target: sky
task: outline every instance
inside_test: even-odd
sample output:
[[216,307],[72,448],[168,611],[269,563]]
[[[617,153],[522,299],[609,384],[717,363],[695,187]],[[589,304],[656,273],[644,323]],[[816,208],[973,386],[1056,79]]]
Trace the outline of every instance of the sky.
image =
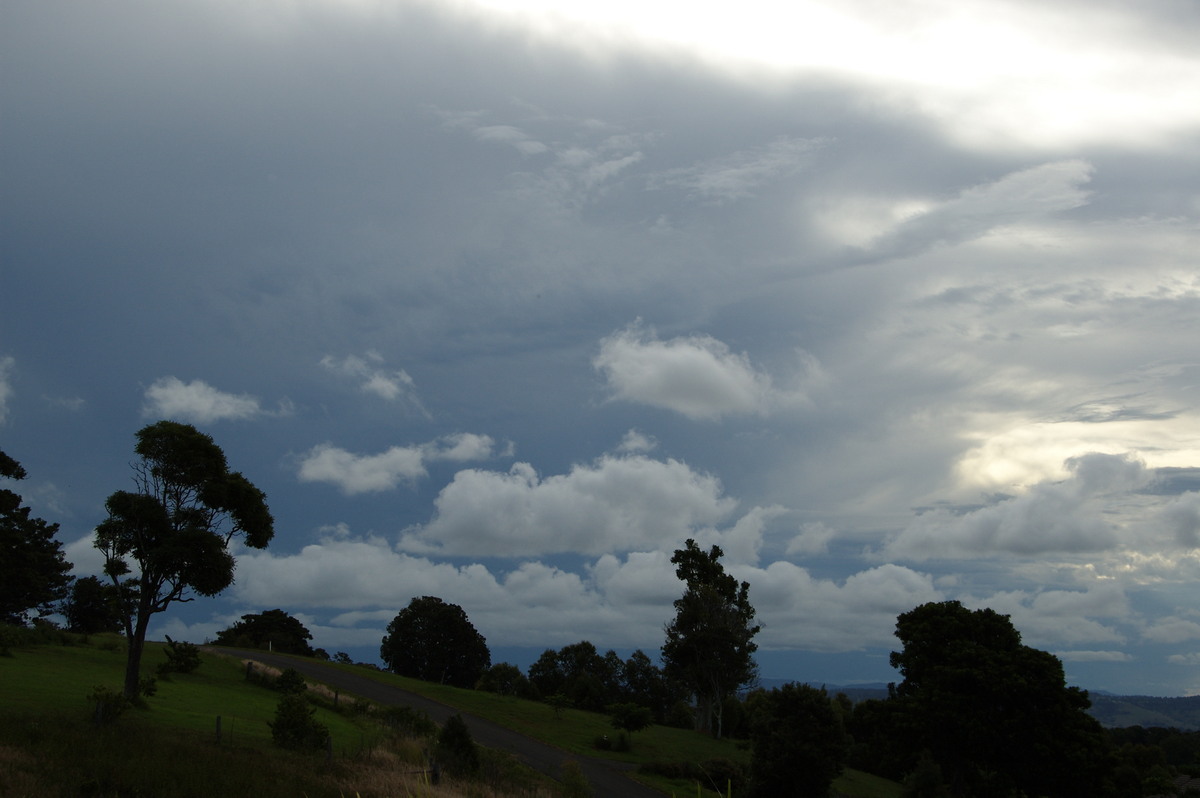
[[895,681],[896,616],[926,602],[948,600],[1009,614],[1026,643],[1061,657],[1070,684],[1125,694],[1200,694],[1200,182],[1200,7],[1186,0],[1045,3],[1022,0],[569,3],[546,0],[112,0],[0,1],[0,446],[30,474],[14,487],[39,516],[55,523],[78,576],[102,569],[90,537],[110,492],[132,488],[135,431],[164,417],[196,425],[267,495],[277,532],[268,550],[238,550],[236,585],[157,616],[149,634],[201,642],[246,614],[281,608],[304,621],[318,646],[375,662],[386,624],[416,595],[460,604],[499,660],[525,666],[542,651],[588,639],[601,650],[657,652],[681,589],[669,557],[689,539],[723,548],[725,569],[751,586],[762,676],[834,684]]

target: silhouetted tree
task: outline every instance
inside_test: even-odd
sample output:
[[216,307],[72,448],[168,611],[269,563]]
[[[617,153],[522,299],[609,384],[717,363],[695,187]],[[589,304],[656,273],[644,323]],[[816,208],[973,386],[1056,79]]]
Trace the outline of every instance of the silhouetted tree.
[[754,691],[747,699],[747,711],[750,717],[752,753],[751,768],[751,795],[763,798],[791,795],[819,798],[828,795],[834,779],[841,773],[848,748],[848,742],[840,717],[826,691],[801,684],[788,684],[778,689]]
[[120,631],[123,627],[120,603],[120,593],[112,584],[103,582],[97,576],[87,576],[74,580],[68,595],[59,606],[59,611],[66,619],[68,631],[84,634]]
[[405,676],[467,688],[473,687],[490,665],[490,653],[485,639],[474,627],[461,607],[432,596],[423,596],[412,600],[389,624],[380,649],[381,658],[391,671]]
[[753,624],[755,612],[748,599],[748,582],[739,583],[725,571],[720,562],[724,552],[715,544],[707,553],[700,550],[694,540],[688,539],[684,549],[674,551],[671,562],[677,566],[675,575],[687,585],[683,596],[674,602],[676,616],[666,628],[666,640],[662,648],[665,675],[684,684],[696,697],[698,707],[697,722],[701,730],[708,730],[718,737],[722,736],[722,706],[724,699],[757,678],[757,667],[752,655],[758,649],[753,639],[761,627]]
[[921,751],[928,750],[955,795],[1006,796],[1014,792],[1060,798],[1099,795],[1112,768],[1111,752],[1101,726],[1085,711],[1091,705],[1086,692],[1066,685],[1061,662],[1051,654],[1024,645],[1008,617],[990,609],[968,610],[956,601],[926,604],[899,616],[896,631],[904,650],[891,654],[891,663],[905,678],[893,689],[899,712],[896,733],[908,745],[912,764]]
[[[71,582],[70,571],[73,565],[66,560],[60,543],[55,537],[59,527],[31,515],[31,508],[21,506],[21,496],[7,489],[0,489],[0,622],[24,626],[32,613],[41,616],[51,613],[55,604],[66,596]],[[26,478],[26,470],[16,461],[0,450],[0,478],[18,480]]]
[[106,500],[107,518],[97,526],[95,545],[106,557],[105,571],[121,594],[122,618],[128,642],[124,694],[132,701],[138,697],[140,663],[150,618],[174,603],[192,601],[195,595],[216,596],[233,582],[235,560],[229,549],[234,537],[253,548],[265,548],[275,532],[264,494],[240,473],[229,471],[224,452],[209,437],[189,425],[162,420],[138,431],[135,451],[140,459],[133,464],[136,492],[117,491]]
[[302,622],[280,609],[274,609],[257,614],[242,615],[241,620],[218,633],[214,642],[219,645],[265,649],[269,648],[274,651],[313,657],[314,652],[308,641],[312,640],[312,635]]

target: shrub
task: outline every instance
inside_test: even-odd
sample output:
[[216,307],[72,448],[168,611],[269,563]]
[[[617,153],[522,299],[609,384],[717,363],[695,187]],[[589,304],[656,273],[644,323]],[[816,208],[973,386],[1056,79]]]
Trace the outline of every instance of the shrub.
[[281,747],[296,750],[316,750],[325,746],[329,738],[329,732],[326,726],[315,719],[315,708],[309,706],[303,695],[297,692],[287,692],[281,698],[276,709],[275,720],[267,723],[271,729],[273,741]]
[[562,795],[566,798],[591,798],[593,792],[578,762],[572,760],[568,760],[563,763],[562,770]]
[[285,694],[302,694],[308,689],[303,677],[299,672],[292,668],[288,668],[281,673],[273,682],[274,689]]
[[167,643],[164,652],[167,658],[166,662],[160,664],[157,669],[158,675],[164,676],[170,673],[190,673],[196,670],[201,664],[199,647],[186,641],[177,642],[166,636]]
[[128,708],[129,702],[121,691],[116,691],[104,686],[96,686],[91,693],[87,696],[87,700],[95,705],[93,713],[93,722],[97,725],[105,725],[112,722]]
[[379,717],[382,723],[398,733],[412,737],[429,737],[437,733],[437,726],[426,713],[407,706],[391,706],[381,710]]
[[461,715],[456,714],[448,719],[438,735],[435,755],[442,766],[451,773],[466,775],[473,774],[479,770],[480,763],[479,752],[467,726]]

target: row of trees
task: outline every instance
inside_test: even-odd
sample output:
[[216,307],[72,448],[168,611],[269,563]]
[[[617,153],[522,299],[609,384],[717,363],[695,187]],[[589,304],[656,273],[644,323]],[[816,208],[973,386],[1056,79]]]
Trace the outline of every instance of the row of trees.
[[[823,781],[840,768],[843,754],[866,769],[927,784],[914,794],[1075,796],[1113,793],[1115,758],[1106,735],[1088,713],[1087,693],[1066,685],[1061,663],[1048,653],[1023,645],[1009,618],[989,610],[969,610],[952,601],[924,605],[898,617],[896,633],[903,647],[890,660],[903,677],[886,700],[854,705],[801,686],[752,693],[743,701],[735,698],[756,680],[755,611],[749,601],[749,585],[725,573],[717,545],[704,552],[691,539],[671,558],[684,589],[666,629],[659,670],[641,650],[624,662],[612,651],[602,655],[587,641],[544,653],[525,676],[491,664],[486,642],[459,607],[430,596],[415,598],[389,625],[380,654],[393,671],[464,687],[491,683],[545,697],[557,696],[586,709],[624,703],[645,706],[660,722],[684,696],[695,709],[695,728],[721,737],[727,731],[727,707],[738,706],[738,729],[753,739],[756,790],[772,795],[770,784],[796,783],[796,762]],[[229,548],[235,538],[254,548],[266,547],[273,535],[273,521],[263,493],[242,475],[229,469],[223,451],[207,436],[187,425],[162,420],[137,432],[134,491],[116,491],[106,502],[108,517],[96,528],[96,547],[104,554],[107,582],[70,579],[54,525],[34,518],[14,492],[0,489],[0,540],[5,556],[0,592],[0,620],[20,623],[59,606],[73,624],[104,624],[115,614],[128,640],[125,697],[138,698],[141,655],[150,618],[170,605],[220,593],[232,582],[235,562]],[[295,637],[284,612],[277,610],[244,619],[222,634],[221,643],[262,645],[258,633],[265,624]],[[19,480],[26,475],[20,464],[0,452],[0,476]],[[305,629],[300,653],[310,652]]]

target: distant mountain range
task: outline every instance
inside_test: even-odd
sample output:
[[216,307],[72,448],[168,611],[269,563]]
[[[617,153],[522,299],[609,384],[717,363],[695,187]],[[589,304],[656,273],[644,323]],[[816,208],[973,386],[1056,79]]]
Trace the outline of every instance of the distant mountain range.
[[[1179,697],[1125,696],[1114,695],[1101,691],[1088,691],[1092,704],[1089,711],[1103,726],[1112,728],[1133,726],[1177,728],[1188,731],[1200,730],[1200,696]],[[841,692],[855,702],[873,699],[886,699],[888,694],[886,683],[871,683],[848,685],[837,685],[808,683],[815,687],[824,687],[831,696]],[[776,679],[760,679],[761,686],[768,689],[785,684],[792,680]]]

